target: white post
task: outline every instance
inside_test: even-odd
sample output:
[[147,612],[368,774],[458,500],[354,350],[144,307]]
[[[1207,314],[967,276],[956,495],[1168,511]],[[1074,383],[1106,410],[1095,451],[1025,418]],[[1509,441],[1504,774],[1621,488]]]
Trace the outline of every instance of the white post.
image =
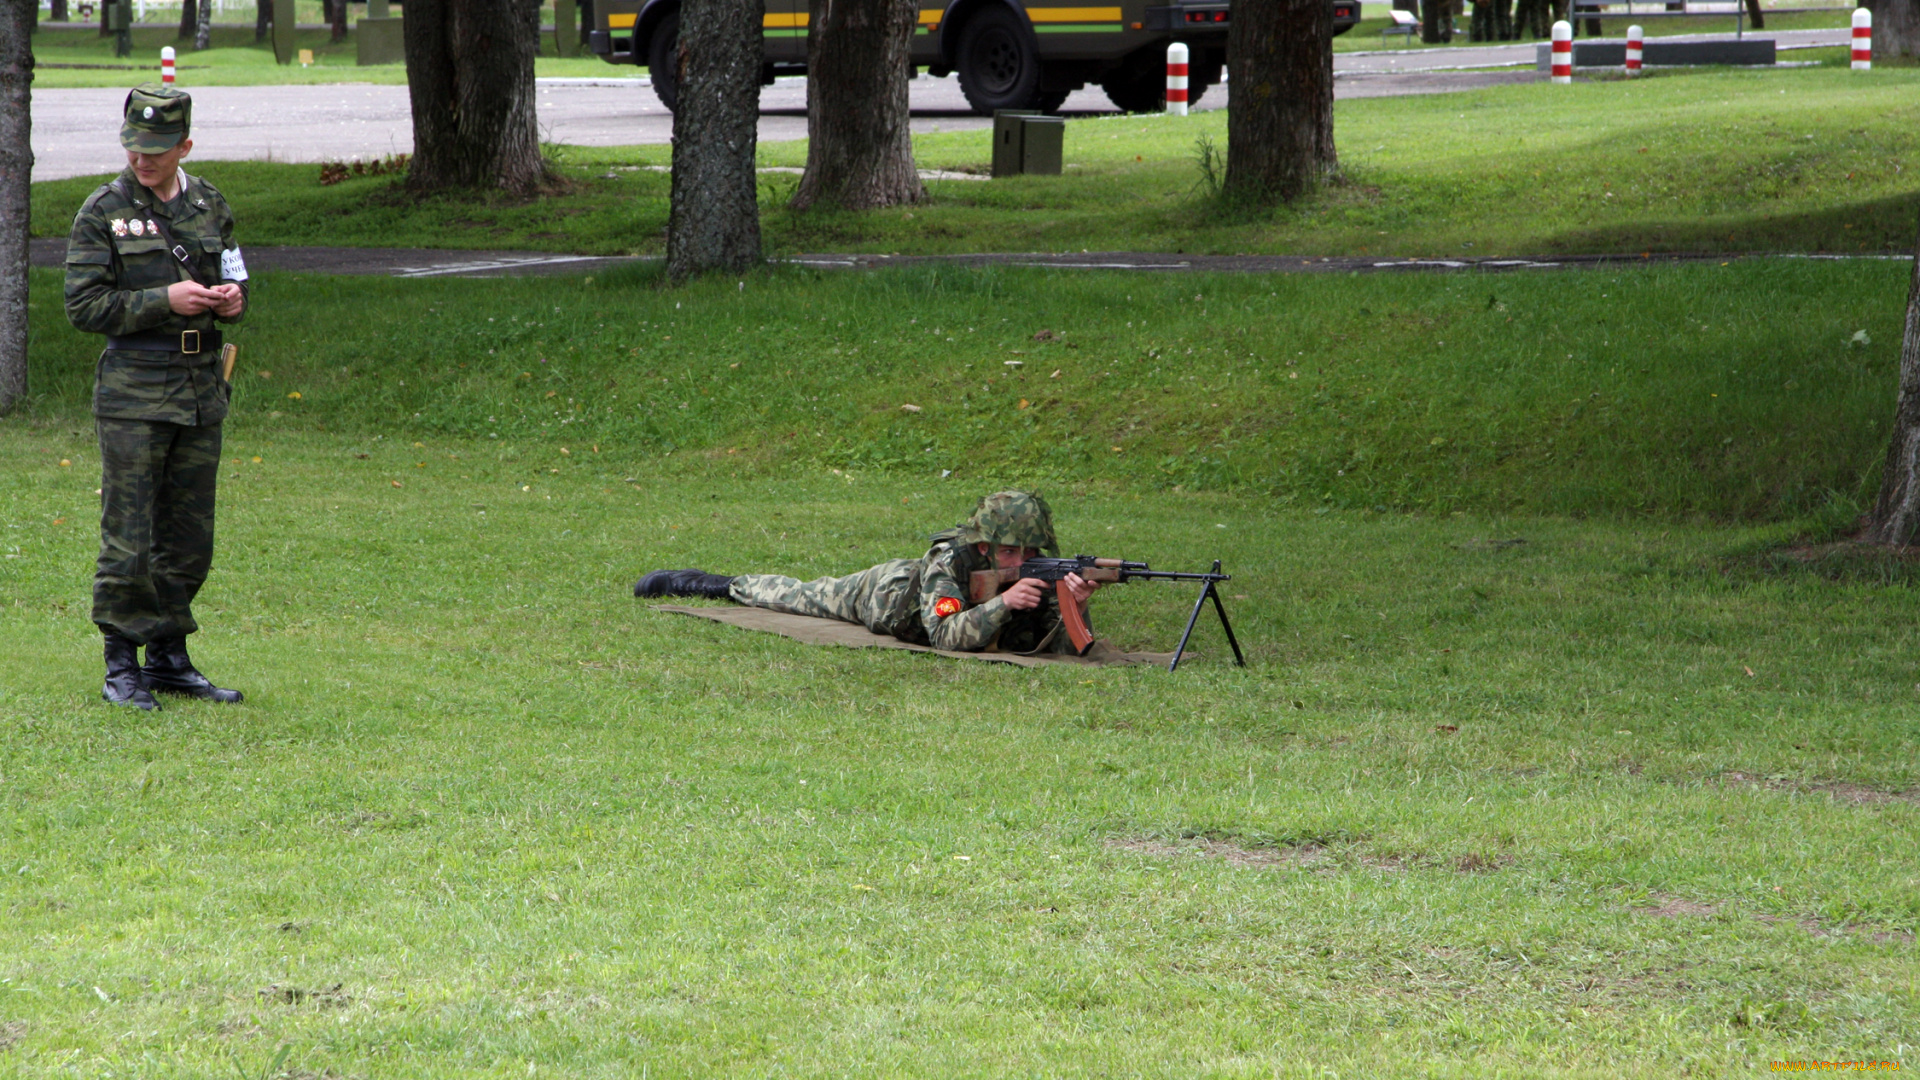
[[1178,116],[1188,116],[1189,47],[1185,44],[1176,42],[1169,45],[1167,52],[1166,97],[1166,108],[1168,113]]
[[1567,20],[1559,20],[1552,25],[1551,66],[1551,81],[1556,84],[1570,84],[1572,72],[1572,26]]
[[1637,75],[1643,68],[1643,28],[1637,25],[1628,27],[1625,51],[1624,68],[1627,76]]
[[176,76],[175,59],[175,49],[169,45],[161,49],[161,75],[163,85],[170,86],[174,84]]
[[1872,12],[1866,8],[1856,8],[1852,15],[1852,38],[1851,69],[1858,71],[1871,71],[1872,37]]

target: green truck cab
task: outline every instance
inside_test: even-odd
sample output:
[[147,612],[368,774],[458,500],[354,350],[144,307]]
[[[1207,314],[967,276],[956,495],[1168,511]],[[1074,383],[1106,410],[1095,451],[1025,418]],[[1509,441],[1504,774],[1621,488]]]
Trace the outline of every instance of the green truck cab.
[[[963,94],[974,112],[987,116],[997,109],[1057,110],[1070,93],[1091,83],[1101,85],[1116,107],[1131,113],[1158,110],[1164,93],[1166,47],[1176,40],[1190,47],[1190,102],[1196,104],[1225,68],[1229,0],[1123,0],[1111,5],[1063,6],[1071,0],[949,0],[943,6],[922,6],[911,44],[911,62],[938,77],[957,72]],[[677,88],[673,75],[680,0],[594,0],[588,48],[606,62],[647,65],[656,94],[667,108],[674,108]],[[762,81],[770,83],[776,75],[806,72],[808,0],[764,0]],[[1336,36],[1359,22],[1361,0],[1330,0]]]

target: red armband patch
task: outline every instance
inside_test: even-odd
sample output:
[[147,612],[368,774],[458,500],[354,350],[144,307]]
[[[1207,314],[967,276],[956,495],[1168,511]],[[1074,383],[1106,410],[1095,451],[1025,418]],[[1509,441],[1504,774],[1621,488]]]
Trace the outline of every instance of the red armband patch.
[[934,603],[934,611],[937,616],[944,619],[963,610],[964,604],[960,599],[948,596],[943,596]]

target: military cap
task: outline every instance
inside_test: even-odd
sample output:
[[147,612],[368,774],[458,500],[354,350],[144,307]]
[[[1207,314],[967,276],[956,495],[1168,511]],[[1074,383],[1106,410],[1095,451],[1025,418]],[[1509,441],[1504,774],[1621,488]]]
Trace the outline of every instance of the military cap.
[[961,539],[968,543],[987,542],[1006,547],[1031,547],[1047,552],[1057,552],[1057,544],[1049,506],[1039,494],[1010,490],[987,495],[980,500],[969,519],[961,527]]
[[192,100],[189,94],[174,88],[148,83],[133,89],[126,98],[121,139],[124,148],[138,153],[157,154],[169,150],[189,136]]

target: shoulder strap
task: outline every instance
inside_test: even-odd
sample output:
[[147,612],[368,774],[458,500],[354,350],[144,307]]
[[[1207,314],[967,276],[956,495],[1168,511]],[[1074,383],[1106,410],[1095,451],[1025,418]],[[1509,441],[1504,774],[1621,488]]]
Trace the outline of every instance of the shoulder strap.
[[176,242],[162,215],[149,216],[148,222],[158,230],[163,241],[169,246],[171,254],[182,266],[190,279],[204,287],[207,283],[201,280],[190,253],[181,245]]

